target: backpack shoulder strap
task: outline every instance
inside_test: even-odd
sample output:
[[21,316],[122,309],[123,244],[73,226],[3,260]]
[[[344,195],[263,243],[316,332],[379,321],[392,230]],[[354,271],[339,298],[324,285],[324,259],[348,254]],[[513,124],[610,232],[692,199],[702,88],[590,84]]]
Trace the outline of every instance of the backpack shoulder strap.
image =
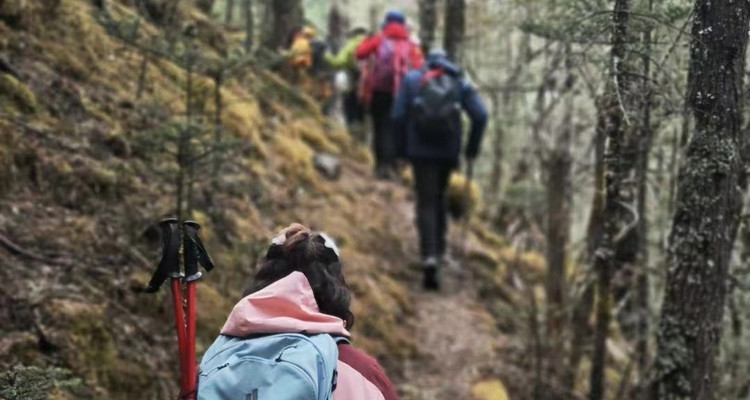
[[398,40],[394,40],[394,44],[393,59],[395,76],[394,77],[394,84],[393,91],[394,95],[398,92],[402,83],[403,77],[410,70],[410,58],[408,54],[402,54],[411,51],[411,42],[408,40],[400,39]]
[[351,343],[350,339],[342,336],[336,336],[338,337],[334,337],[334,340],[337,345],[342,344],[351,344]]
[[444,71],[441,69],[428,69],[423,75],[421,79],[420,80],[420,87],[423,87],[428,83],[434,79],[438,78],[443,75],[444,75]]

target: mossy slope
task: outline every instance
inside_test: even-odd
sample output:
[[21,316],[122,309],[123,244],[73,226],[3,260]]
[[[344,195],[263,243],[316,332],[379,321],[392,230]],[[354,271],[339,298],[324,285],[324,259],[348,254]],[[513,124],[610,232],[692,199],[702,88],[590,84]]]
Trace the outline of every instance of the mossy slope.
[[[170,299],[165,289],[153,296],[137,292],[146,285],[160,250],[153,236],[153,222],[174,213],[174,146],[156,152],[151,140],[165,134],[164,121],[180,120],[186,72],[169,61],[154,59],[147,65],[144,96],[135,98],[143,55],[109,35],[97,21],[97,9],[87,0],[60,0],[25,8],[26,1],[9,0],[0,9],[0,51],[19,73],[19,78],[0,72],[1,95],[0,99],[0,233],[32,254],[0,257],[0,368],[16,364],[66,368],[81,380],[75,398],[118,399],[165,399],[173,397],[178,383]],[[225,140],[236,144],[223,163],[217,191],[208,172],[198,173],[192,217],[202,222],[205,242],[219,267],[201,283],[198,338],[199,352],[210,344],[247,281],[272,232],[294,220],[332,233],[340,243],[356,299],[353,309],[359,318],[354,330],[356,343],[380,359],[395,377],[403,361],[415,357],[416,349],[409,320],[413,312],[409,282],[417,281],[417,272],[407,268],[414,254],[412,232],[403,230],[403,216],[392,207],[411,203],[409,189],[398,185],[373,183],[362,147],[322,117],[307,98],[298,95],[276,76],[257,68],[251,68],[225,84],[222,94],[225,103],[222,121]],[[193,21],[209,33],[196,39],[203,52],[217,54],[232,43],[222,31],[189,7],[178,12],[185,21]],[[518,257],[479,234],[474,247],[486,274],[502,274],[503,264]],[[313,170],[312,155],[319,150],[342,156],[345,172],[338,182],[325,181]],[[124,2],[109,1],[109,12],[116,17],[136,17],[139,12]],[[197,75],[194,86],[204,94],[213,93],[213,81]],[[144,23],[144,35],[159,35],[159,27]],[[56,398],[65,398],[66,387],[54,390]],[[204,110],[210,115],[213,106],[207,97]],[[492,285],[504,285],[499,278]]]

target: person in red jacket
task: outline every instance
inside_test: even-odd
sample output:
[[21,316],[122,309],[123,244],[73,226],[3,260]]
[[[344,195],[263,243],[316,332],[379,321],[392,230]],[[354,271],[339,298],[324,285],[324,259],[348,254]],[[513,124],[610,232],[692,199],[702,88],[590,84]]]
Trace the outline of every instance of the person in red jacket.
[[356,50],[356,57],[360,60],[368,60],[363,102],[369,106],[373,127],[373,149],[376,165],[376,175],[382,179],[394,178],[397,155],[397,148],[396,141],[390,120],[390,116],[394,98],[406,73],[413,69],[420,69],[425,61],[419,45],[410,38],[410,33],[406,25],[406,17],[401,11],[389,11],[386,15],[380,33],[363,40]]

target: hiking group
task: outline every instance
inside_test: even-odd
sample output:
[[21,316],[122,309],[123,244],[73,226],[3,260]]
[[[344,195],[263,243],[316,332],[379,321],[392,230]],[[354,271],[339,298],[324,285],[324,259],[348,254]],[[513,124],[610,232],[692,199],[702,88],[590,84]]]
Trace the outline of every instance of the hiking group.
[[[371,117],[372,147],[375,164],[375,176],[380,179],[391,180],[398,177],[402,160],[411,164],[416,192],[416,220],[423,273],[423,287],[428,290],[440,289],[440,271],[448,256],[447,240],[448,222],[447,191],[451,175],[458,167],[464,142],[462,112],[466,112],[471,122],[470,134],[465,147],[464,156],[469,172],[478,153],[488,116],[486,109],[478,93],[462,72],[441,49],[432,50],[425,60],[418,41],[413,39],[404,13],[394,10],[386,14],[379,33],[370,35],[362,27],[352,30],[346,43],[337,55],[327,53],[322,58],[330,68],[346,71],[351,83],[343,95],[344,113],[347,124],[354,135],[363,138],[366,113]],[[311,45],[298,47],[312,49]]]
[[[195,371],[195,282],[198,259],[204,267],[213,265],[197,237],[197,223],[186,222],[179,228],[175,220],[163,222],[164,253],[153,282],[161,282],[171,276],[181,365],[181,399],[222,400],[398,400],[397,392],[377,361],[353,346],[350,332],[355,319],[351,309],[351,290],[346,281],[338,248],[330,237],[297,224],[287,227],[274,237],[265,255],[257,265],[251,284],[229,315],[218,337],[203,355],[199,370]],[[425,61],[417,41],[411,39],[404,14],[392,10],[385,17],[380,34],[369,35],[362,29],[353,30],[339,54],[323,54],[312,29],[304,28],[293,31],[287,55],[293,81],[326,97],[312,78],[315,64],[323,60],[332,68],[346,71],[357,85],[350,85],[343,98],[346,121],[353,130],[363,128],[366,113],[370,114],[376,177],[383,179],[395,179],[402,160],[411,163],[416,194],[416,221],[423,272],[423,287],[428,290],[440,289],[440,272],[447,256],[447,189],[451,173],[458,167],[463,144],[462,111],[471,119],[471,128],[464,155],[469,167],[477,155],[487,120],[487,112],[477,92],[442,50],[432,50]],[[180,228],[185,236],[185,275],[179,269]],[[181,292],[183,281],[188,292],[188,311],[183,315]],[[159,285],[153,284],[148,291],[154,292]]]

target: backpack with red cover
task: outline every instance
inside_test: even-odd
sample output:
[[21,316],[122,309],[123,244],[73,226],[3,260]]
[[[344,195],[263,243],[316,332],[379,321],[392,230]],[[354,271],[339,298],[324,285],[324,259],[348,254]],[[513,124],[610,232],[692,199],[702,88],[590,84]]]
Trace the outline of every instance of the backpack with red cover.
[[409,70],[413,68],[411,57],[413,43],[406,39],[383,38],[374,59],[371,90],[375,92],[396,94],[404,77]]

